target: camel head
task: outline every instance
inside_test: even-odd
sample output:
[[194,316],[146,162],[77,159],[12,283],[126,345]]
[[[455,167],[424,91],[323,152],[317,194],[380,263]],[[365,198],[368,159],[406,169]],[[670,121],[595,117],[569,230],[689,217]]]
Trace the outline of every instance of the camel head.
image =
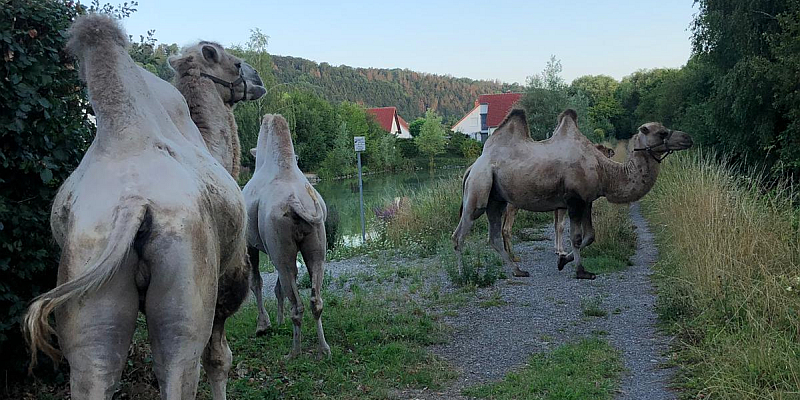
[[659,163],[668,155],[675,151],[685,150],[693,146],[693,139],[685,132],[668,129],[658,122],[650,122],[639,127],[638,132],[631,140],[634,151],[645,151]]
[[177,73],[179,77],[189,75],[207,78],[214,82],[219,94],[225,103],[232,105],[241,101],[258,99],[266,93],[262,80],[255,69],[241,59],[227,52],[221,45],[211,42],[202,41],[195,45],[184,48],[181,54],[169,58],[170,65]]

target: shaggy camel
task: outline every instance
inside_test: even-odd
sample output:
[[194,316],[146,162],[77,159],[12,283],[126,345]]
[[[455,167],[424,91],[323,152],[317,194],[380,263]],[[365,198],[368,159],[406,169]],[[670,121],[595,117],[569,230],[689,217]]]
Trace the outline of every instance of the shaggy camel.
[[197,44],[183,49],[180,55],[170,57],[168,61],[177,72],[175,85],[187,101],[192,119],[201,133],[210,152],[236,180],[239,176],[241,151],[237,127],[233,112],[235,104],[246,99],[261,97],[266,91],[261,80],[253,67],[225,51],[223,47],[213,42],[202,41]]
[[[247,238],[250,261],[257,273],[259,251],[267,253],[275,266],[279,276],[274,290],[278,301],[278,325],[283,321],[283,298],[288,297],[292,306],[293,342],[289,358],[301,354],[301,326],[304,309],[297,285],[297,252],[301,253],[312,283],[310,304],[316,323],[318,338],[318,357],[330,356],[330,348],[325,339],[321,316],[323,309],[323,303],[321,295],[324,262],[326,254],[326,235],[324,223],[327,215],[327,208],[321,196],[312,186],[297,165],[290,132],[285,119],[281,115],[267,115],[263,119],[255,151],[256,162],[254,174],[243,190],[247,208],[248,221]],[[261,295],[261,280],[255,280],[259,313],[257,334],[265,332],[270,326]]]
[[626,203],[638,200],[651,189],[657,177],[661,160],[673,151],[686,149],[692,146],[692,139],[687,133],[668,129],[659,123],[652,122],[642,125],[631,140],[632,146],[628,161],[624,164],[608,159],[579,131],[576,123],[577,115],[574,110],[566,110],[559,118],[559,123],[551,138],[537,142],[530,138],[524,110],[516,109],[510,112],[485,145],[482,154],[473,165],[470,174],[465,177],[461,219],[452,236],[459,266],[462,266],[461,253],[464,241],[476,219],[485,212],[489,220],[489,239],[492,246],[500,255],[505,265],[510,265],[514,276],[529,276],[529,272],[521,270],[502,245],[502,215],[509,203],[521,209],[540,212],[567,208],[570,219],[570,231],[573,250],[569,255],[559,257],[559,265],[574,259],[576,266],[576,277],[582,279],[594,279],[595,275],[586,271],[581,263],[580,250],[594,242],[594,232],[591,219],[591,205],[595,199],[604,196],[612,203]]
[[[504,246],[510,257],[516,262],[520,261],[519,257],[514,253],[511,239],[512,235],[512,229],[518,209],[509,203],[503,216],[502,230]],[[554,241],[556,254],[560,255],[565,254],[563,244],[563,233],[565,228],[566,218],[566,209],[559,209],[554,212],[554,224],[555,236]],[[612,158],[615,154],[614,150],[601,144],[596,144],[595,147],[603,153],[608,158]]]
[[[162,399],[195,398],[201,358],[215,399],[226,399],[225,389],[232,356],[225,337],[224,324],[246,298],[250,275],[245,252],[246,247],[245,204],[240,189],[227,171],[212,157],[190,117],[185,98],[171,85],[135,64],[126,51],[127,37],[115,20],[98,14],[79,17],[71,28],[68,50],[79,59],[80,76],[87,84],[90,101],[97,117],[97,135],[79,165],[61,187],[52,205],[51,226],[54,237],[61,248],[57,287],[33,300],[25,317],[24,328],[32,350],[32,366],[40,349],[56,361],[60,355],[48,342],[54,332],[70,367],[70,383],[72,399],[111,399],[121,376],[139,311],[145,311],[154,364]],[[55,311],[56,329],[50,327],[47,316]]]

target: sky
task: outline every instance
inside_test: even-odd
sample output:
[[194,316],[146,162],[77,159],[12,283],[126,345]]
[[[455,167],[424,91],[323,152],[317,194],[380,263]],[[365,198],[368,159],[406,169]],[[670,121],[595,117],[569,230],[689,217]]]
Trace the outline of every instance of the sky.
[[245,44],[252,29],[257,28],[270,37],[268,50],[271,54],[295,56],[336,65],[360,67],[399,68],[451,76],[525,83],[527,77],[541,72],[552,54],[562,62],[562,76],[569,82],[578,76],[604,74],[619,79],[637,70],[664,67],[679,67],[685,64],[690,54],[690,25],[696,10],[692,0],[544,1],[535,0],[523,1],[331,1],[155,0],[139,0],[138,11],[122,22],[135,40],[152,28],[159,42],[186,45],[202,40],[214,40],[224,45]]

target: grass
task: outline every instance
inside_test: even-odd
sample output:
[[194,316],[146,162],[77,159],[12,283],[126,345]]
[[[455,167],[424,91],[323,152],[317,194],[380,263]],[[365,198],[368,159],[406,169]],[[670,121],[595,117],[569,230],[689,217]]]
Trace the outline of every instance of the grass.
[[657,306],[663,325],[677,336],[673,348],[681,373],[677,384],[684,389],[684,398],[745,399],[784,399],[800,397],[800,242],[797,199],[790,186],[780,183],[768,183],[758,174],[740,175],[713,154],[694,151],[675,155],[665,163],[656,185],[643,201],[645,212],[653,224],[660,250],[660,260],[656,266],[660,294]]
[[598,297],[595,298],[583,300],[581,303],[583,312],[585,316],[590,317],[606,317],[609,313],[601,307],[602,300]]
[[589,338],[558,347],[550,353],[533,355],[529,361],[528,365],[519,371],[508,374],[502,381],[465,389],[463,395],[500,400],[509,399],[521,400],[528,399],[589,399],[593,400],[612,399],[623,369],[621,358],[618,352],[605,341],[597,338]]
[[506,300],[502,298],[502,295],[499,289],[493,291],[490,297],[486,299],[479,302],[479,307],[484,308],[501,307],[508,304]]

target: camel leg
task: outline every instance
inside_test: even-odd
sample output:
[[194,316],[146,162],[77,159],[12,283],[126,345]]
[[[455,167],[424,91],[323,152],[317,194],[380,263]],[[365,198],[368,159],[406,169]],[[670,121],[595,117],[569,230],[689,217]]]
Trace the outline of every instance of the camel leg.
[[[136,262],[130,254],[117,274],[106,284],[93,293],[88,293],[77,301],[69,302],[56,311],[56,328],[61,349],[69,364],[70,370],[70,390],[72,399],[102,400],[111,399],[116,389],[126,362],[129,347],[134,333],[138,307],[138,295],[133,274]],[[59,270],[67,268],[62,265]]]
[[575,202],[570,202],[568,211],[570,219],[570,227],[571,239],[573,246],[572,254],[576,265],[576,279],[595,279],[596,275],[589,272],[584,269],[581,258],[580,251],[582,247],[583,239],[583,231],[582,227],[584,218],[592,218],[590,214],[587,216],[586,212],[589,208],[586,203],[580,200],[576,200]]
[[267,333],[271,326],[270,320],[265,308],[263,297],[263,281],[259,269],[259,250],[253,247],[248,247],[248,253],[251,270],[251,281],[250,288],[254,295],[256,300],[259,312],[257,323],[256,335],[261,336]]
[[280,286],[282,294],[287,296],[291,305],[291,317],[293,324],[293,336],[292,349],[286,358],[293,358],[297,356],[301,353],[301,327],[304,308],[297,284],[297,276],[298,272],[296,262],[296,258],[298,250],[295,242],[290,238],[274,238],[276,239],[268,248],[269,253],[279,275],[278,283]]
[[326,241],[324,230],[318,228],[315,232],[307,236],[300,245],[300,249],[310,278],[312,283],[310,304],[316,324],[318,340],[318,347],[317,358],[330,357],[331,353],[330,347],[325,338],[321,316],[323,309],[322,289],[324,276],[324,264],[326,249]]
[[583,239],[581,244],[581,248],[585,248],[593,243],[595,239],[595,231],[593,227],[592,216],[592,207],[593,203],[588,203],[586,207],[585,214],[582,223]]
[[[469,234],[474,223],[474,221],[484,213],[485,209],[476,209],[473,207],[464,207],[459,223],[451,238],[454,244],[454,249],[456,254],[457,264],[459,271],[463,270],[462,252],[465,239]],[[467,201],[467,206],[472,206],[471,202]]]
[[203,365],[211,388],[213,400],[225,400],[227,380],[232,364],[232,354],[225,335],[225,320],[236,312],[242,303],[246,300],[249,283],[249,276],[252,271],[235,264],[245,261],[234,256],[229,262],[219,280],[219,288],[216,302],[214,318],[210,337],[206,344],[202,354]]
[[[181,239],[170,238],[154,243],[147,253],[152,273],[145,300],[147,323],[153,357],[153,368],[158,381],[162,400],[195,399],[199,379],[200,357],[210,337],[214,318],[218,286],[217,273],[219,256],[211,249],[215,248],[207,238],[193,238],[188,234],[176,236]],[[245,279],[244,286],[245,294],[249,283]]]
[[507,203],[503,202],[489,200],[486,211],[489,222],[489,240],[491,245],[500,255],[504,265],[511,266],[513,276],[520,277],[525,277],[530,276],[529,272],[519,269],[518,265],[513,261],[503,246],[502,237],[502,215],[505,210]]
[[563,241],[567,210],[565,209],[558,209],[554,211],[555,244],[556,249],[556,253],[558,257],[558,271],[562,270],[565,265],[573,260],[573,255],[565,253]]
[[512,229],[517,211],[517,208],[509,203],[506,208],[505,212],[503,214],[502,232],[503,236],[504,247],[510,256],[513,261],[518,262],[521,260],[513,251],[512,240]]
[[276,297],[277,301],[277,307],[276,324],[279,326],[283,325],[284,321],[284,300],[287,296],[283,292],[281,286],[280,279],[279,277],[276,281],[274,289],[274,293]]

